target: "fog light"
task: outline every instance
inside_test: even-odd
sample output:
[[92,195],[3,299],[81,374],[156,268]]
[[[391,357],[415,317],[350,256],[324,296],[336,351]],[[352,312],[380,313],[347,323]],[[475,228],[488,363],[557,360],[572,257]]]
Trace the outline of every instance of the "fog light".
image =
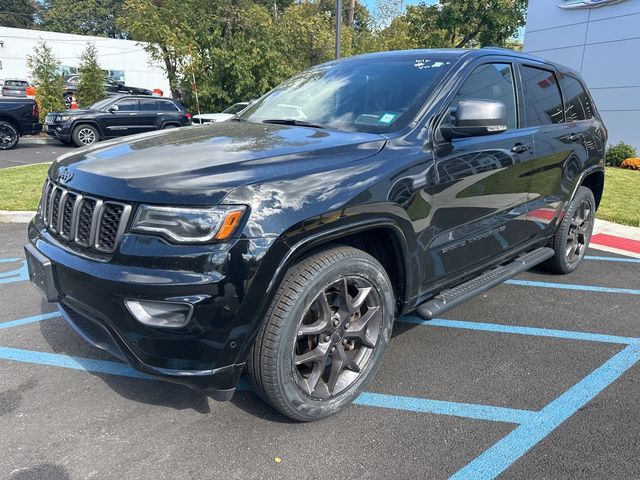
[[132,315],[140,322],[148,326],[170,328],[181,328],[187,325],[191,318],[193,311],[193,305],[189,304],[157,301],[126,299],[125,304]]

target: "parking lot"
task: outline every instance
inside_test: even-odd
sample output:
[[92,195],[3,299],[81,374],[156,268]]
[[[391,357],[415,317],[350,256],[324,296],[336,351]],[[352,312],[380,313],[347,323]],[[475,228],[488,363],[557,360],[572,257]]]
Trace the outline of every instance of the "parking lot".
[[0,229],[0,428],[0,478],[22,479],[147,478],[332,478],[358,479],[471,478],[640,478],[640,427],[637,420],[640,400],[640,310],[640,261],[593,250],[579,271],[563,278],[531,271],[450,312],[442,319],[426,322],[411,316],[398,319],[382,368],[366,393],[344,412],[317,423],[297,424],[280,417],[244,387],[229,403],[218,403],[186,388],[145,378],[100,350],[86,345],[29,284],[23,260],[25,225],[2,225]]
[[65,145],[56,141],[49,141],[45,143],[40,139],[34,139],[30,137],[22,137],[19,142],[17,147],[13,150],[3,151],[0,157],[0,168],[13,167],[45,162],[50,162],[54,160],[59,156],[72,150],[76,147]]

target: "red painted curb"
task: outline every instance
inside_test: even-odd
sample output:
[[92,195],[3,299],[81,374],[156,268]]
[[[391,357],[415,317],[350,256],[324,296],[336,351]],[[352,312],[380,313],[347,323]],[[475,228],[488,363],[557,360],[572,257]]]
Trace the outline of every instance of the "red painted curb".
[[591,243],[605,246],[640,254],[640,241],[611,235],[603,234],[597,234],[592,236]]

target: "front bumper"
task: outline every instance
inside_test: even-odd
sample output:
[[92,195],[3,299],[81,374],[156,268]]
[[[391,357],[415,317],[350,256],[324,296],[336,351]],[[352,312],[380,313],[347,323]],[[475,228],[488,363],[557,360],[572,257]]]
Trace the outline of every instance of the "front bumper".
[[[233,245],[175,246],[155,237],[130,234],[124,235],[116,252],[109,258],[92,258],[63,244],[45,229],[40,217],[36,216],[29,226],[29,244],[25,247],[28,261],[33,264],[35,256],[50,264],[50,291],[44,295],[50,301],[55,301],[64,317],[75,330],[90,343],[109,352],[130,364],[133,368],[152,376],[207,392],[217,399],[226,400],[232,396],[243,369],[247,351],[260,318],[258,306],[264,298],[264,288],[254,285],[260,262],[271,242],[263,239],[239,239]],[[194,306],[192,319],[185,328],[173,329],[146,326],[135,319],[124,303],[125,299],[189,302]],[[34,276],[30,265],[32,280],[43,291],[42,284]]]
[[48,123],[50,124],[45,124],[44,128],[47,134],[52,137],[64,142],[70,142],[72,137],[72,130],[70,124],[64,123]]

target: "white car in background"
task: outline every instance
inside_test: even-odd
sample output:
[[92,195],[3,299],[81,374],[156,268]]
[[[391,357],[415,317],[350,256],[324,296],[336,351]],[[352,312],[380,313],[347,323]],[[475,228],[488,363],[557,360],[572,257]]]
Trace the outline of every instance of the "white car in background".
[[204,114],[194,115],[192,118],[192,123],[195,124],[214,123],[226,121],[228,120],[246,108],[249,104],[249,102],[241,102],[233,105],[224,110],[222,113]]

